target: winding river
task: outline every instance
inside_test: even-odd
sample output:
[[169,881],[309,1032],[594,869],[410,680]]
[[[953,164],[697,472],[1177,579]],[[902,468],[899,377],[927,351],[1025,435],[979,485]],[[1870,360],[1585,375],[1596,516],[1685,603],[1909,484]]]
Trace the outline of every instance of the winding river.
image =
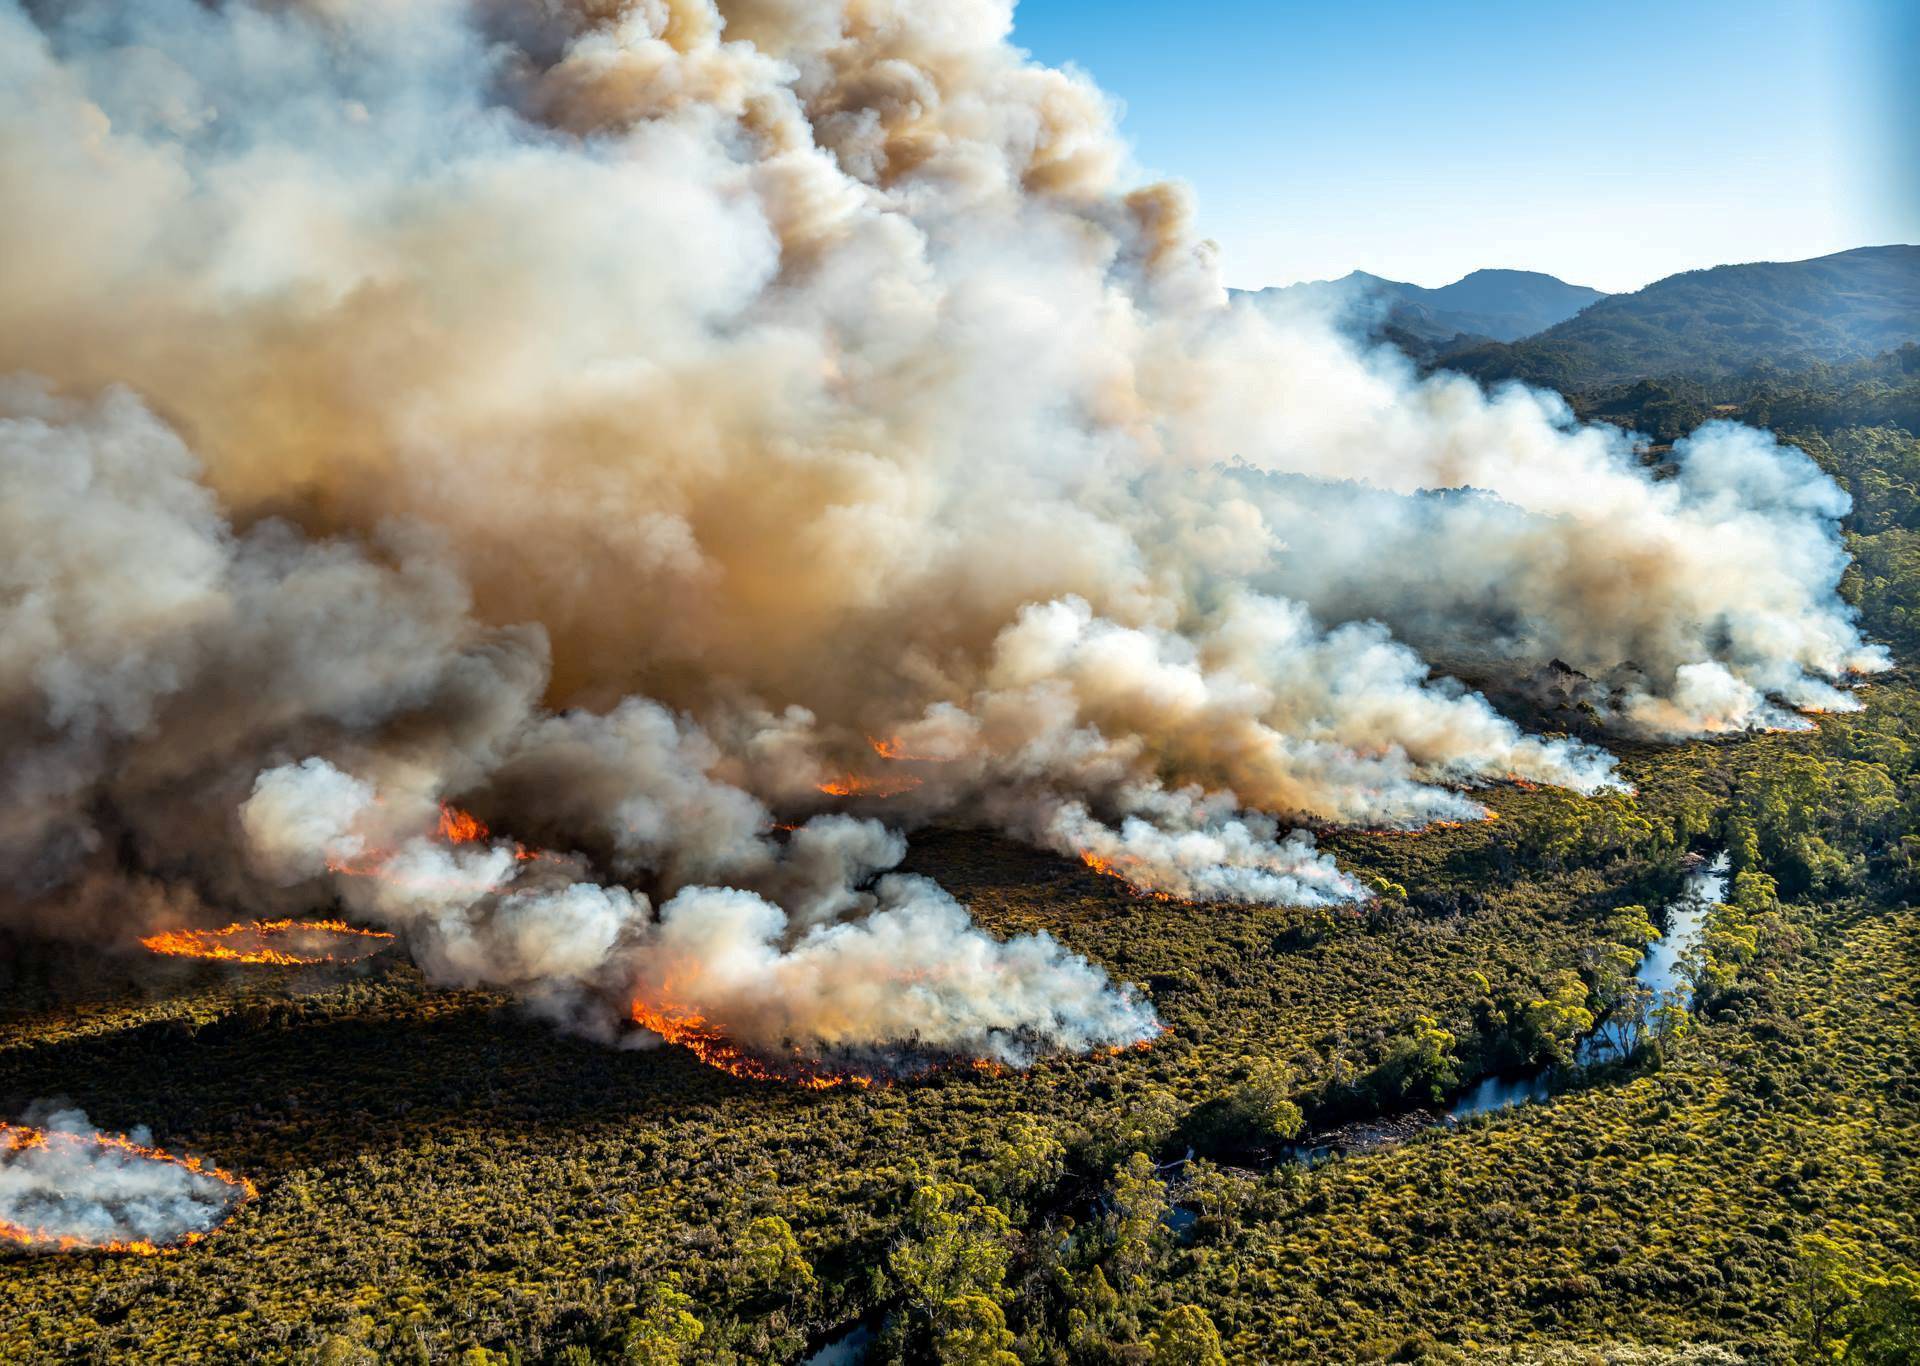
[[[1635,973],[1636,980],[1651,992],[1655,1006],[1676,1001],[1691,1006],[1691,987],[1682,970],[1687,956],[1702,935],[1711,908],[1725,899],[1729,864],[1724,852],[1712,862],[1697,869],[1689,877],[1681,896],[1667,906],[1665,931],[1649,947]],[[1445,1113],[1447,1118],[1455,1121],[1549,1097],[1560,1085],[1558,1070],[1550,1063],[1518,1076],[1488,1076],[1459,1095]],[[1582,1067],[1627,1056],[1634,1044],[1626,1024],[1605,1019],[1577,1044],[1576,1059]]]

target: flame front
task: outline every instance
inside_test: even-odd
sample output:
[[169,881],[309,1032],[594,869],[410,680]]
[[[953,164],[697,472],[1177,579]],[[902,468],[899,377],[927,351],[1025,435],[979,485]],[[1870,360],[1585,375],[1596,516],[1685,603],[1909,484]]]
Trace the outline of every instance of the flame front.
[[1100,875],[1113,878],[1121,882],[1133,895],[1162,902],[1173,903],[1181,900],[1169,893],[1152,888],[1136,881],[1123,871],[1121,865],[1133,861],[1124,859],[1111,860],[1090,851],[1081,851],[1080,858],[1086,866]]
[[642,1000],[635,1000],[630,1011],[633,1021],[674,1045],[685,1048],[703,1063],[734,1076],[749,1080],[784,1083],[818,1091],[847,1086],[866,1088],[876,1080],[868,1074],[827,1070],[800,1056],[779,1062],[744,1050],[698,1014],[667,1008],[657,1008]]
[[922,786],[922,779],[908,774],[896,774],[879,777],[869,777],[850,773],[818,783],[816,788],[824,794],[841,797],[861,797],[884,798],[895,796]]
[[251,935],[262,939],[295,932],[323,933],[375,941],[393,940],[393,933],[352,926],[340,920],[295,921],[295,920],[237,922],[219,929],[205,930],[187,929],[167,931],[144,937],[139,942],[148,950],[160,955],[190,957],[246,964],[293,966],[356,961],[378,950],[372,946],[348,957],[327,953],[295,953],[263,946],[242,948],[223,942],[237,935]]
[[[231,1188],[236,1195],[226,1217],[259,1194],[252,1180],[207,1164],[200,1158],[174,1155],[162,1149],[142,1146],[124,1136],[103,1133],[77,1134],[0,1122],[0,1167],[8,1157],[36,1148],[49,1149],[59,1147],[115,1150],[141,1160],[171,1165]],[[0,1220],[0,1244],[36,1250],[69,1251],[95,1251],[150,1256],[176,1253],[203,1241],[213,1230],[190,1230],[165,1243],[145,1239],[93,1241],[70,1235]]]
[[[1455,820],[1434,820],[1422,825],[1402,828],[1398,827],[1360,828],[1350,832],[1373,838],[1416,838],[1433,832],[1464,828],[1466,822]],[[1489,810],[1486,819],[1497,819],[1497,815]]]

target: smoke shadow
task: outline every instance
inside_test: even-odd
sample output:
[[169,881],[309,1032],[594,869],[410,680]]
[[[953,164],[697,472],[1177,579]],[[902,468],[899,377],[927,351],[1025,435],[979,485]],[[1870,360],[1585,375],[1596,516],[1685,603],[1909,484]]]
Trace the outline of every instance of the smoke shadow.
[[149,1125],[159,1142],[205,1151],[264,1184],[291,1169],[403,1145],[408,1131],[449,1126],[525,1134],[673,1118],[724,1104],[729,1114],[755,1119],[840,1101],[840,1096],[731,1079],[675,1048],[623,1049],[560,1034],[512,1003],[490,993],[433,991],[404,969],[386,973],[387,980],[340,984],[335,991],[235,1003],[233,1012],[205,1023],[165,1018],[114,1031],[0,1049],[0,1113],[17,1113],[34,1100],[60,1095],[83,1107],[103,1129]]

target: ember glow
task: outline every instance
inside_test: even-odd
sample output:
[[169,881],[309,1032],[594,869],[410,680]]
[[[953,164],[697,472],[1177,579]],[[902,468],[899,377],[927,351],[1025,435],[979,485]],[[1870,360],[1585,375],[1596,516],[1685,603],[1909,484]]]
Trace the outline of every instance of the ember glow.
[[886,798],[896,796],[922,786],[923,779],[907,774],[898,774],[871,777],[853,774],[848,774],[817,783],[817,790],[825,794],[838,797],[855,797]]
[[[252,1181],[194,1158],[143,1145],[124,1135],[0,1123],[0,1244],[35,1251],[63,1252],[92,1251],[149,1256],[179,1252],[198,1243],[259,1192]],[[84,1119],[71,1111],[64,1119]]]
[[753,1081],[782,1083],[812,1090],[827,1090],[845,1087],[864,1089],[874,1084],[875,1078],[869,1074],[828,1069],[798,1053],[782,1062],[741,1049],[699,1015],[657,1007],[636,999],[630,1012],[633,1022],[657,1034],[668,1043],[685,1048],[705,1064],[736,1077]]
[[[155,954],[258,965],[297,966],[358,961],[378,951],[384,941],[394,940],[393,933],[349,925],[341,920],[287,920],[238,922],[216,930],[177,929],[142,937],[141,945]],[[277,948],[262,942],[287,936],[335,938],[344,942],[335,950]]]

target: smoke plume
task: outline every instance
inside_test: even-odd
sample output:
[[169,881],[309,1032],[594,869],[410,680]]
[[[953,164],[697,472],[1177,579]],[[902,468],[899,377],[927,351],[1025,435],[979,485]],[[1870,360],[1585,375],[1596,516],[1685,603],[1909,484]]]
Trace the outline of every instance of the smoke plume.
[[[271,4],[112,0],[0,4],[0,374],[0,754],[0,849],[14,873],[7,914],[43,930],[149,927],[346,908],[395,934],[436,981],[506,985],[572,1026],[614,1035],[636,999],[769,1049],[925,1048],[1009,1059],[1146,1038],[1151,1010],[1044,935],[997,942],[936,886],[896,874],[910,829],[935,820],[989,825],[1181,899],[1316,903],[1365,895],[1296,825],[1410,826],[1483,814],[1471,790],[1512,776],[1591,793],[1616,781],[1601,749],[1528,734],[1427,660],[1525,675],[1560,658],[1604,685],[1604,718],[1624,732],[1671,737],[1784,723],[1793,708],[1849,706],[1845,678],[1883,663],[1836,596],[1845,497],[1805,459],[1744,428],[1708,426],[1654,470],[1620,432],[1578,425],[1555,397],[1414,372],[1312,320],[1229,304],[1180,186],[1133,184],[1108,101],[1082,75],[1039,67],[1009,43],[1010,4],[884,0],[294,0]],[[500,835],[441,828],[446,803]]]
[[196,1241],[222,1222],[254,1191],[249,1182],[198,1162],[153,1150],[144,1128],[125,1136],[98,1133],[79,1110],[45,1106],[28,1116],[30,1126],[0,1125],[0,1243],[49,1250],[91,1249],[150,1253]]

